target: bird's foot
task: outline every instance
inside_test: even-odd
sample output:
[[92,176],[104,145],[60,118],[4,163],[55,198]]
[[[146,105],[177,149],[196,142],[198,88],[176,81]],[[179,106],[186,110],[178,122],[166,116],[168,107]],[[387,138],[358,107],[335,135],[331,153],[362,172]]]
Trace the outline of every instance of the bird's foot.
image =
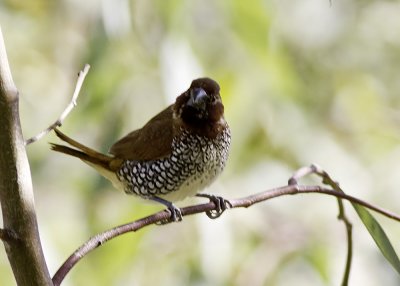
[[171,222],[177,222],[182,221],[182,214],[181,210],[172,203],[173,202],[168,201],[156,196],[149,198],[152,200],[160,203],[167,207],[167,209],[170,214],[170,218],[163,220],[156,224],[160,225],[165,224]]
[[176,207],[175,205],[171,203],[167,210],[169,211],[171,215],[169,220],[173,222],[177,222],[182,221],[182,213],[180,209],[181,208]]
[[216,209],[208,211],[206,211],[206,214],[209,218],[214,219],[220,217],[225,210],[231,207],[231,205],[230,201],[220,196],[216,196],[211,194],[199,193],[201,194],[196,194],[197,197],[203,197],[207,198],[216,205]]

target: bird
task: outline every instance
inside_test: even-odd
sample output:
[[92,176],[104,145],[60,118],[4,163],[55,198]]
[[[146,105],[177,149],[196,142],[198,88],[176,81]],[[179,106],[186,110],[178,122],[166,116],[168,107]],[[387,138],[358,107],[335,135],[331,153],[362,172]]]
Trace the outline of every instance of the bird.
[[167,207],[171,215],[170,220],[175,221],[183,220],[181,210],[173,203],[191,196],[196,196],[209,198],[217,205],[216,213],[207,212],[208,216],[212,218],[218,217],[227,206],[228,201],[220,197],[200,192],[214,181],[223,170],[228,159],[231,140],[231,131],[224,117],[224,107],[220,94],[220,85],[211,78],[204,77],[193,80],[189,88],[176,98],[175,102],[150,119],[143,127],[131,132],[111,146],[107,155],[99,152],[80,143],[69,137],[56,128],[54,131],[59,138],[70,146],[51,143],[51,149],[80,159],[93,168],[112,183],[114,187],[126,193],[140,198],[157,202]]

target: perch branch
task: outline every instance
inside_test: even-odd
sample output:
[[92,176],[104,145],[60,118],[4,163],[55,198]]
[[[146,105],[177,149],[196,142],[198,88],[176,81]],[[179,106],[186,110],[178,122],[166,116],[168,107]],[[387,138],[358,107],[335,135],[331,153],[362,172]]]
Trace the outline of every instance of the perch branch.
[[[68,273],[85,255],[112,239],[128,232],[134,232],[146,226],[157,223],[168,221],[170,218],[170,213],[165,210],[130,223],[118,226],[114,228],[105,231],[92,237],[74,252],[63,264],[55,274],[53,278],[53,282],[55,286],[60,285],[63,280]],[[311,193],[325,194],[347,200],[361,205],[390,218],[400,221],[400,216],[370,204],[364,201],[359,199],[334,190],[317,186],[305,186],[293,184],[277,188],[261,192],[253,195],[238,199],[229,200],[229,208],[249,207],[255,204],[274,198],[286,195],[304,194]],[[201,204],[181,208],[182,216],[186,216],[204,212],[216,210],[216,205],[212,202]]]
[[27,140],[26,139],[25,145],[28,145],[37,141],[56,128],[61,126],[68,115],[73,109],[77,104],[77,99],[85,78],[88,73],[90,66],[89,64],[85,64],[84,68],[78,73],[78,77],[75,88],[72,98],[70,102],[57,120],[47,128],[35,136]]

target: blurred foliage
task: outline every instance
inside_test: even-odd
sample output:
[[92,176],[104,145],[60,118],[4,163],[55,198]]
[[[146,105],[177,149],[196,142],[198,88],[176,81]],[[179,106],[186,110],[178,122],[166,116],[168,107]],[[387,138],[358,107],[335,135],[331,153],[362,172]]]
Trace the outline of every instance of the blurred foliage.
[[[143,124],[187,88],[193,78],[208,75],[219,82],[228,120],[233,132],[231,155],[226,172],[209,190],[230,198],[242,196],[272,187],[283,185],[297,167],[315,162],[325,168],[341,185],[345,191],[399,213],[400,159],[399,139],[400,105],[398,71],[400,67],[400,4],[396,1],[333,1],[309,0],[298,1],[280,0],[191,0],[107,0],[99,1],[3,0],[0,4],[0,22],[5,38],[14,79],[21,93],[21,117],[25,136],[30,137],[55,120],[70,99],[78,72],[86,62],[92,66],[77,104],[62,129],[81,142],[105,152],[115,140]],[[248,209],[231,211],[216,221],[210,221],[204,216],[186,218],[182,223],[159,227],[153,227],[116,239],[92,253],[76,266],[62,285],[339,285],[344,267],[346,246],[344,226],[336,220],[337,211],[335,199],[314,196],[280,198]],[[156,206],[143,204],[114,191],[111,185],[79,161],[49,152],[47,141],[58,140],[53,135],[28,147],[33,176],[38,216],[45,253],[52,274],[73,250],[96,232],[142,217],[160,209]],[[349,215],[354,224],[354,258],[350,285],[399,285],[400,281],[396,273],[381,255],[352,209],[347,207]],[[3,247],[0,254],[1,285],[13,285],[14,281]],[[399,241],[400,226],[396,223],[377,217],[392,241]]]

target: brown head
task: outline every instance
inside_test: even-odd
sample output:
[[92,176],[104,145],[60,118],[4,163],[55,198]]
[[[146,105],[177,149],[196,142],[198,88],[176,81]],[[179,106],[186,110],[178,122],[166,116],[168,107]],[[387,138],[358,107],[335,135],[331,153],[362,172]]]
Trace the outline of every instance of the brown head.
[[189,89],[179,96],[173,106],[173,116],[175,120],[178,120],[178,125],[195,133],[211,138],[215,138],[222,129],[226,127],[226,123],[224,117],[224,107],[220,95],[220,88],[217,82],[209,78],[198,78],[200,79],[193,80]]

